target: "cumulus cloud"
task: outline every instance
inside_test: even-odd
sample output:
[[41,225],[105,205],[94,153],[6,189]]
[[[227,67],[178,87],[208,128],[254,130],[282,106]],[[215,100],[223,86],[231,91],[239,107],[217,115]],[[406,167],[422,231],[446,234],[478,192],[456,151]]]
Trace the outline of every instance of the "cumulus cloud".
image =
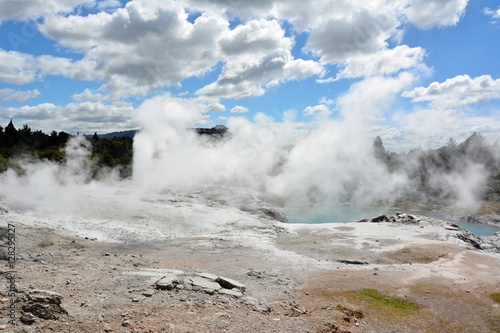
[[128,129],[136,127],[132,120],[133,108],[130,104],[122,102],[111,103],[95,102],[70,103],[62,106],[56,105],[52,103],[45,103],[32,106],[11,107],[5,108],[0,118],[3,119],[2,123],[6,123],[11,118],[21,120],[25,123],[29,123],[30,127],[38,129],[49,133],[53,130],[63,130],[72,133],[82,130],[92,133],[96,131],[100,133]]
[[313,115],[329,115],[331,112],[328,106],[323,104],[318,104],[320,105],[312,106],[308,106],[304,109],[303,114],[308,116]]
[[239,99],[248,96],[259,96],[265,94],[267,88],[275,86],[285,81],[301,79],[322,73],[322,67],[317,63],[313,61],[307,61],[300,59],[294,59],[289,50],[284,50],[278,54],[273,54],[260,59],[256,59],[250,62],[233,62],[227,64],[216,82],[210,84],[197,91],[198,94],[204,96],[232,98]]
[[401,45],[391,49],[387,49],[374,53],[357,57],[353,57],[347,61],[345,66],[335,79],[336,80],[343,78],[356,78],[368,76],[390,75],[402,70],[407,70],[415,67],[422,63],[426,51],[420,47],[411,48],[406,45]]
[[96,3],[96,8],[99,10],[104,10],[102,11],[114,9],[118,7],[121,7],[122,5],[119,0],[101,0]]
[[349,16],[343,16],[336,18],[332,18],[311,31],[310,36],[304,48],[305,51],[309,51],[320,57],[321,63],[336,63],[343,62],[354,56],[374,53],[387,48],[386,40],[394,34],[399,24],[395,17],[376,12],[374,13],[367,10],[360,10]]
[[456,25],[464,14],[469,0],[413,0],[410,5],[406,10],[406,14],[410,22],[423,29],[430,29],[434,27]]
[[485,9],[484,7],[483,13],[488,16],[491,16],[492,18],[493,22],[495,22],[500,19],[500,7],[496,10],[486,7]]
[[233,31],[229,31],[221,38],[220,43],[222,54],[226,62],[217,81],[204,87],[197,92],[201,95],[231,98],[237,99],[247,96],[256,96],[263,95],[268,87],[272,87],[285,81],[304,78],[322,73],[322,67],[315,61],[299,59],[294,59],[291,53],[293,42],[291,38],[285,37],[285,33],[277,21],[273,20],[269,21],[260,19],[251,21],[243,25],[236,27]]
[[221,34],[227,30],[228,22],[224,18],[213,13],[205,12],[193,22],[188,21],[188,14],[180,2],[153,2],[135,0],[127,3],[124,8],[119,8],[113,13],[102,12],[87,16],[49,17],[39,27],[40,31],[64,46],[75,49],[84,54],[87,60],[97,62],[95,70],[100,79],[113,84],[124,80],[126,85],[148,85],[154,87],[161,87],[167,85],[176,85],[186,78],[205,74],[220,60],[217,41]]
[[488,75],[472,78],[467,75],[460,75],[442,82],[434,82],[426,87],[418,87],[402,93],[403,97],[411,98],[413,102],[421,102],[428,103],[428,107],[419,108],[410,113],[403,113],[399,112],[394,115],[392,121],[399,128],[393,128],[389,137],[393,146],[399,145],[400,149],[407,150],[416,146],[431,148],[442,146],[452,137],[458,140],[464,140],[474,132],[480,133],[491,140],[497,139],[500,128],[499,113],[492,111],[484,115],[473,115],[465,109],[460,107],[500,98],[500,79],[494,79]]
[[35,89],[31,90],[16,90],[8,88],[4,89],[0,89],[0,100],[7,101],[15,101],[24,102],[30,99],[32,99],[40,95],[40,94],[39,90]]
[[371,12],[388,13],[394,13],[402,8],[408,1],[401,0],[387,1],[386,0],[365,2],[346,0],[311,0],[306,7],[302,0],[266,0],[244,1],[222,0],[194,0],[193,2],[205,8],[209,8],[227,13],[232,17],[236,16],[244,21],[265,17],[275,18],[279,20],[287,20],[299,32],[309,31],[313,30],[333,17],[337,18],[344,17],[352,17],[354,13],[360,10],[366,10]]
[[[430,3],[431,11],[426,6],[428,2],[417,0],[380,1],[362,2],[344,0],[336,1],[311,1],[307,7],[299,0],[282,1],[278,0],[243,2],[245,1],[213,1],[197,0],[197,4],[207,4],[233,14],[248,21],[258,17],[269,17],[290,23],[298,33],[305,32],[309,35],[303,50],[319,58],[322,64],[338,64],[342,71],[334,78],[321,78],[317,81],[323,83],[334,81],[341,78],[354,78],[378,75],[390,75],[416,66],[422,62],[425,51],[420,47],[411,48],[405,45],[398,46],[393,49],[388,49],[389,41],[401,43],[404,31],[400,26],[408,21],[421,25],[445,25],[458,22],[468,1],[436,1]],[[254,89],[262,93],[262,89]]]
[[106,97],[102,94],[95,92],[91,91],[90,89],[86,88],[85,90],[78,94],[74,94],[70,97],[74,100],[78,102],[85,101],[97,101],[106,99]]
[[324,104],[328,106],[329,106],[335,103],[336,102],[332,99],[326,98],[327,97],[324,97],[320,98],[319,102],[320,104]]
[[35,62],[36,68],[40,71],[42,75],[54,75],[63,76],[67,78],[79,80],[90,80],[94,79],[93,71],[94,71],[96,64],[90,60],[84,59],[77,61],[72,61],[71,59],[44,55],[43,56],[35,57]]
[[0,48],[0,81],[12,84],[20,85],[32,82],[38,78],[39,74],[36,67],[34,57],[30,55],[13,51],[5,51]]
[[34,81],[39,80],[46,75],[60,75],[71,79],[90,80],[93,78],[93,71],[95,64],[91,61],[86,60],[74,61],[66,58],[44,55],[36,57],[32,55],[15,51],[7,51],[0,49],[0,81],[12,84],[20,85],[30,83]]
[[384,141],[386,148],[396,151],[408,151],[416,147],[429,148],[436,148],[445,145],[451,137],[458,141],[462,141],[468,138],[474,132],[480,133],[492,141],[496,140],[500,131],[500,114],[497,113],[485,116],[472,115],[452,109],[442,109],[424,108],[411,113],[407,113],[397,112],[392,118],[392,123],[396,126],[384,129],[385,138]]
[[36,19],[37,18],[62,13],[68,13],[73,11],[75,7],[82,5],[91,6],[96,0],[68,0],[64,1],[52,0],[25,0],[23,1],[0,1],[0,24],[4,21],[9,19],[20,20]]
[[403,97],[411,98],[415,102],[429,102],[432,107],[451,108],[462,105],[477,103],[500,98],[500,79],[494,79],[489,75],[485,75],[473,78],[467,75],[461,75],[448,79],[443,83],[435,82],[431,83],[428,87],[417,87],[410,91],[406,91],[402,93]]
[[183,7],[183,2],[151,2],[135,0],[111,13],[102,12],[84,17],[79,15],[48,17],[39,27],[40,31],[63,46],[71,48],[84,54],[87,61],[95,64],[94,72],[98,78],[106,83],[105,87],[111,91],[125,92],[115,97],[121,97],[127,93],[145,93],[149,90],[171,85],[178,85],[188,77],[202,76],[213,70],[218,63],[224,64],[218,81],[198,91],[200,95],[222,97],[240,97],[264,94],[267,88],[288,80],[304,78],[321,73],[322,67],[313,60],[294,59],[291,53],[294,41],[285,34],[278,21],[261,19],[253,20],[237,26],[231,30],[225,16],[212,11],[205,11],[192,22],[188,18],[189,7]]
[[245,113],[249,111],[250,110],[246,107],[238,105],[238,106],[233,107],[230,111],[232,113]]
[[242,25],[237,26],[234,30],[226,32],[221,38],[219,43],[222,51],[228,58],[247,58],[262,57],[267,55],[269,49],[273,50],[290,49],[293,43],[292,39],[284,36],[285,34],[278,21],[274,20],[269,20],[261,19],[259,20],[253,20]]
[[53,119],[56,114],[58,107],[52,103],[43,103],[35,106],[31,106],[13,107],[6,108],[3,115],[5,120],[12,118],[16,118],[25,120],[33,121],[33,122],[42,121],[45,119]]
[[[238,98],[263,95],[270,88],[290,80],[298,80],[317,75],[321,76],[319,82],[328,82],[334,79],[323,79],[326,70],[321,65],[338,64],[343,68],[338,77],[352,78],[374,75],[388,75],[413,67],[422,60],[424,50],[403,45],[390,50],[387,41],[400,33],[400,12],[409,2],[403,0],[389,3],[376,1],[364,6],[352,1],[316,1],[308,6],[301,6],[299,1],[270,1],[244,2],[195,0],[182,2],[150,2],[142,0],[134,0],[127,3],[124,8],[117,8],[112,12],[101,12],[84,16],[77,15],[48,17],[38,27],[44,35],[55,40],[61,45],[82,53],[87,64],[93,67],[93,71],[87,71],[104,83],[102,90],[109,90],[111,98],[117,99],[133,95],[143,95],[153,90],[179,84],[187,78],[203,76],[212,71],[223,68],[217,80],[198,90],[197,95],[220,98]],[[286,36],[281,22],[290,22],[297,31],[307,31],[309,35],[303,50],[319,58],[320,62],[296,58],[291,53],[294,43],[293,37]],[[238,26],[231,28],[228,19],[228,12],[245,19]],[[188,18],[193,11],[198,15],[194,21]]]

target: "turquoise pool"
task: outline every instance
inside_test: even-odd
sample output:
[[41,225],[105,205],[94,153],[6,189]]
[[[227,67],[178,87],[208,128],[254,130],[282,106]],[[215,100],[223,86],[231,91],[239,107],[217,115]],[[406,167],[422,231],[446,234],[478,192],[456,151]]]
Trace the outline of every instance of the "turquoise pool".
[[428,211],[411,211],[385,208],[365,207],[360,207],[349,205],[337,205],[339,206],[299,207],[294,207],[285,209],[285,213],[290,223],[303,223],[307,224],[330,223],[352,222],[360,220],[364,218],[371,218],[377,216],[395,214],[397,211],[436,218],[454,223],[480,236],[488,236],[496,232],[500,232],[500,226],[493,226],[481,224],[471,223],[454,218],[440,212]]

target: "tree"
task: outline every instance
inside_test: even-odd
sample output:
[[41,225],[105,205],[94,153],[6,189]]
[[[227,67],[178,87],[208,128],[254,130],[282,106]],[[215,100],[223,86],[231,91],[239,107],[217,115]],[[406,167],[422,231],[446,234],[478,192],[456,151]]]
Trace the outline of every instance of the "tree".
[[5,133],[6,145],[7,147],[11,147],[15,144],[19,142],[19,134],[17,130],[13,124],[12,119],[11,119],[9,123],[5,129]]
[[21,136],[26,137],[30,137],[32,133],[31,128],[26,124],[24,124],[22,128],[18,131]]
[[62,131],[58,133],[58,141],[59,145],[63,145],[66,144],[70,137],[71,136],[67,133]]

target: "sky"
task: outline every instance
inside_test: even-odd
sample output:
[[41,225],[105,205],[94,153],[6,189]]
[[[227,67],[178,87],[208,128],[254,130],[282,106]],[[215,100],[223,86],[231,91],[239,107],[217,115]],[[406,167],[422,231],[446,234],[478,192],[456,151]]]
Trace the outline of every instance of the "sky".
[[178,112],[164,106],[196,109],[193,126],[206,127],[230,123],[230,119],[241,118],[258,123],[264,116],[277,126],[282,123],[291,124],[300,131],[308,131],[328,122],[341,122],[353,118],[366,125],[361,128],[370,137],[380,136],[389,151],[406,151],[414,147],[435,148],[446,144],[451,136],[459,142],[477,131],[493,142],[500,136],[500,4],[498,0],[313,0],[182,0],[176,1],[146,0],[0,0],[0,126],[5,127],[11,119],[17,127],[27,124],[34,130],[98,134],[141,128],[141,114],[159,109],[163,112]]

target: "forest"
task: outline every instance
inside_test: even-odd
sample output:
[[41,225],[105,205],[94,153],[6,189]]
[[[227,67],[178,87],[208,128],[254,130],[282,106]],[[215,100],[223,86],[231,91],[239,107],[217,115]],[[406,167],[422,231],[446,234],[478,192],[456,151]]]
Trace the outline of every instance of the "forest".
[[[33,131],[29,126],[25,124],[20,129],[16,129],[12,121],[4,128],[0,125],[0,172],[3,172],[10,168],[22,173],[22,168],[19,164],[19,160],[28,161],[46,160],[54,162],[62,162],[65,158],[64,148],[71,135],[62,131],[58,133],[53,131],[48,135],[39,130]],[[92,146],[91,160],[95,167],[95,172],[103,168],[118,168],[121,177],[125,178],[131,176],[131,168],[133,152],[133,138],[129,136],[115,136],[111,138],[101,138],[95,132],[93,136],[86,136]]]

